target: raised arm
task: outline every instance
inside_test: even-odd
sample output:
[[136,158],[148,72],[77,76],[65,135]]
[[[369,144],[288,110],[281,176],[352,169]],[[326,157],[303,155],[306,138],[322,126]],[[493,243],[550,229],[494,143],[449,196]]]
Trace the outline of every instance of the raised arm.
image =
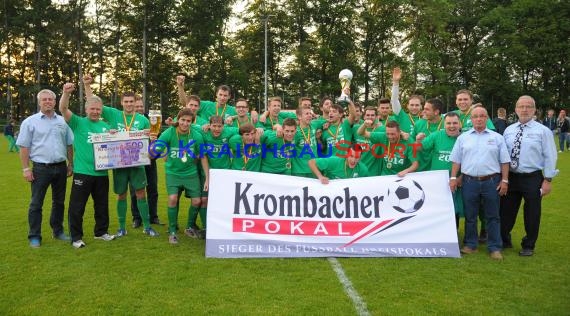
[[393,69],[392,78],[392,91],[391,100],[392,110],[395,115],[399,114],[402,108],[399,99],[399,82],[401,78],[401,70],[398,66]]
[[65,83],[63,87],[63,93],[60,99],[59,106],[59,110],[67,123],[68,122],[70,121],[73,114],[73,112],[68,108],[69,104],[69,101],[71,93],[75,90],[75,87],[73,83]]
[[178,93],[179,103],[182,107],[185,107],[187,102],[187,96],[184,87],[185,80],[185,76],[183,75],[178,75],[176,78],[177,89]]
[[91,86],[92,82],[93,84],[93,79],[91,75],[89,74],[87,74],[83,76],[83,82],[85,94],[85,97],[88,98],[93,96],[93,92]]
[[359,136],[360,135],[363,136],[368,139],[369,138],[371,133],[365,129],[372,127],[373,121],[369,120],[366,120],[359,128],[357,132]]

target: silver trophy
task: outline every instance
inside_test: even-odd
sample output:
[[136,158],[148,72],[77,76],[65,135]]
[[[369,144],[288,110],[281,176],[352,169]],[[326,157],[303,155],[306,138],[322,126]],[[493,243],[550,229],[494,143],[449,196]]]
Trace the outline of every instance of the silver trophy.
[[339,98],[337,99],[337,103],[344,107],[347,107],[350,101],[350,98],[344,91],[345,88],[350,87],[351,81],[353,77],[353,73],[348,69],[342,69],[339,74],[339,78],[341,85],[341,94]]

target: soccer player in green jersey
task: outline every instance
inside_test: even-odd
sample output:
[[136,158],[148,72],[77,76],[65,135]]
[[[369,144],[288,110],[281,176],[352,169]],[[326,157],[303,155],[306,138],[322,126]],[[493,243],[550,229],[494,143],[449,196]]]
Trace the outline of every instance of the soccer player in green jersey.
[[[146,174],[143,166],[125,168],[113,169],[113,183],[114,191],[117,195],[117,210],[119,225],[119,229],[116,236],[121,237],[126,235],[127,192],[130,185],[136,190],[137,204],[143,223],[144,228],[143,233],[152,237],[157,237],[159,234],[151,227],[149,215],[149,208],[146,197]],[[122,93],[121,99],[122,111],[115,108],[104,106],[101,117],[109,123],[112,128],[121,131],[138,131],[147,130],[151,127],[148,119],[134,110],[135,94],[131,92]],[[94,79],[89,75],[85,75],[83,79],[86,96],[89,97],[93,95],[90,85]],[[157,135],[150,135],[151,140],[156,139]]]
[[[445,115],[444,121],[445,129],[443,130],[436,131],[426,136],[425,134],[419,134],[415,141],[423,145],[419,148],[421,152],[429,152],[431,160],[429,170],[448,170],[450,173],[452,164],[450,160],[450,154],[461,131],[459,116],[456,112],[450,112]],[[455,209],[456,221],[456,227],[459,227],[459,217],[463,215],[463,200],[460,185],[452,194]],[[460,174],[457,178],[458,183],[461,183],[462,177]]]
[[352,140],[352,127],[355,122],[355,106],[352,100],[349,104],[349,117],[343,120],[344,110],[339,104],[333,104],[329,110],[328,128],[323,129],[321,139],[324,146],[328,149],[332,146],[332,154],[334,155],[350,147],[350,143]]
[[312,110],[308,107],[301,107],[296,110],[297,117],[299,118],[299,124],[294,139],[296,154],[292,161],[292,175],[296,176],[314,178],[313,174],[309,168],[307,162],[311,159],[316,158],[318,154],[317,141],[315,136],[317,133],[317,129],[312,122]]
[[295,114],[290,112],[281,112],[283,100],[279,97],[271,97],[269,100],[268,110],[263,113],[259,118],[259,120],[257,123],[257,127],[260,127],[267,131],[274,130],[277,134],[281,134],[283,122],[286,118],[291,118],[295,119],[297,118]]
[[206,157],[199,158],[202,168],[205,172],[205,180],[202,186],[200,182],[197,163],[200,151],[200,147],[204,142],[200,129],[191,125],[194,119],[194,115],[190,109],[182,109],[178,114],[176,124],[163,132],[156,144],[156,153],[163,152],[168,149],[167,158],[165,165],[166,183],[168,198],[168,218],[169,242],[172,244],[178,244],[178,239],[176,235],[178,216],[179,194],[185,191],[185,196],[191,199],[191,205],[188,211],[188,222],[186,230],[190,230],[193,224],[191,220],[192,216],[201,205],[201,191],[208,191],[208,183],[209,165]]
[[[364,114],[364,120],[362,124],[355,124],[353,128],[353,139],[355,143],[360,145],[363,149],[361,153],[361,162],[365,164],[369,172],[373,176],[380,175],[381,171],[381,160],[376,158],[382,155],[382,150],[380,146],[373,147],[373,145],[368,138],[365,137],[358,134],[358,130],[363,123],[368,120],[373,122],[371,126],[365,130],[371,133],[380,131],[380,125],[377,119],[377,108],[373,106],[365,107]],[[385,131],[385,126],[383,130]],[[374,153],[371,151],[374,150]]]
[[83,218],[87,201],[90,195],[93,199],[95,224],[93,238],[106,241],[114,240],[116,236],[108,234],[109,220],[108,196],[109,190],[109,180],[107,170],[96,171],[95,166],[93,145],[91,141],[92,134],[110,132],[110,126],[105,122],[100,120],[103,105],[101,99],[95,96],[88,97],[85,105],[86,117],[79,117],[68,109],[70,94],[76,89],[72,83],[66,83],[63,88],[63,93],[59,105],[60,112],[74,133],[74,148],[75,152],[73,166],[73,179],[68,214],[72,246],[76,248],[82,248],[86,246],[83,240]]
[[238,128],[239,129],[241,125],[248,123],[254,124],[256,123],[251,117],[249,113],[249,107],[248,102],[245,98],[241,98],[236,101],[236,107],[237,115],[233,116],[229,116],[229,117],[225,119],[225,124],[229,126]]
[[[324,124],[328,121],[330,107],[331,107],[333,103],[332,98],[328,97],[323,97],[319,103],[319,107],[321,111],[321,115],[314,119],[315,124],[314,122],[316,128],[318,129],[322,129]],[[321,137],[317,137],[318,141]]]
[[360,149],[357,144],[354,148],[348,148],[345,154],[345,158],[334,156],[326,158],[318,158],[309,160],[308,165],[310,169],[321,182],[323,184],[328,184],[331,179],[344,179],[370,176],[367,168],[360,160]]
[[386,126],[386,132],[370,132],[366,129],[372,127],[373,121],[365,121],[358,131],[359,135],[369,138],[373,146],[381,146],[384,153],[380,156],[382,165],[381,170],[381,175],[397,175],[402,178],[408,173],[413,172],[418,169],[418,164],[416,156],[415,144],[411,144],[406,140],[403,139],[402,134],[396,121],[389,121]]
[[294,140],[297,129],[297,124],[294,118],[286,118],[283,122],[282,134],[278,134],[272,131],[266,131],[261,137],[260,144],[265,147],[262,150],[262,164],[261,171],[267,173],[291,175],[292,161],[296,154]]
[[[416,122],[416,124],[410,136],[411,140],[414,141],[419,136],[425,137],[439,130],[444,129],[444,121],[441,115],[443,108],[443,102],[435,97],[426,101],[424,108],[424,118]],[[419,165],[418,171],[430,170],[431,156],[431,152],[425,149],[420,152],[418,157]]]
[[393,69],[392,78],[392,94],[391,99],[392,109],[396,121],[400,124],[401,130],[407,133],[412,133],[413,130],[416,124],[422,117],[422,110],[423,98],[418,95],[413,95],[409,97],[407,106],[408,112],[404,111],[399,100],[399,83],[402,73],[400,68],[397,67]]
[[[456,104],[459,109],[454,111],[459,115],[461,126],[461,131],[464,132],[469,130],[473,128],[473,124],[471,120],[471,112],[473,108],[473,93],[469,90],[463,89],[456,92]],[[487,119],[486,123],[487,129],[496,130],[491,120]]]
[[253,171],[257,172],[261,171],[261,148],[259,144],[260,136],[260,131],[256,130],[252,123],[243,123],[239,128],[239,135],[235,135],[230,138],[229,143],[232,153],[231,169],[236,170]]
[[[210,117],[215,115],[220,116],[225,120],[227,117],[236,115],[236,109],[232,106],[228,104],[231,94],[230,88],[226,85],[219,85],[216,90],[216,101],[208,101],[200,100],[200,107],[197,114],[205,120],[208,121]],[[179,102],[182,106],[188,102],[184,88],[185,76],[181,75],[176,76],[177,89],[179,98]]]

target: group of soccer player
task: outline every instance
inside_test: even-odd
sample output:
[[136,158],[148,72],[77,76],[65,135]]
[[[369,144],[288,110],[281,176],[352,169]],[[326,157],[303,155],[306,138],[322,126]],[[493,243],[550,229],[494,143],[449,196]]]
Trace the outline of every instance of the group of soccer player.
[[370,106],[363,109],[357,104],[349,102],[345,108],[326,96],[319,105],[322,114],[318,116],[313,113],[311,98],[301,97],[296,112],[282,111],[283,102],[280,97],[269,98],[267,110],[263,113],[250,112],[247,100],[238,98],[235,107],[228,104],[231,89],[223,85],[217,88],[215,101],[205,101],[194,95],[187,95],[184,87],[185,77],[180,75],[176,79],[180,103],[182,108],[175,119],[167,118],[168,129],[161,134],[157,141],[151,144],[151,154],[166,158],[165,169],[168,198],[169,242],[176,243],[178,204],[181,193],[192,200],[185,232],[190,236],[199,235],[196,210],[200,209],[202,229],[206,229],[206,219],[208,176],[208,169],[231,169],[315,178],[325,185],[329,180],[382,175],[397,175],[403,178],[408,172],[431,170],[451,170],[449,155],[461,128],[469,130],[472,95],[468,90],[462,90],[457,93],[458,111],[443,115],[443,103],[438,99],[431,99],[424,102],[421,96],[411,96],[407,103],[408,113],[403,110],[399,101],[399,83],[402,72],[397,67],[393,71],[392,99],[380,99],[378,107]]

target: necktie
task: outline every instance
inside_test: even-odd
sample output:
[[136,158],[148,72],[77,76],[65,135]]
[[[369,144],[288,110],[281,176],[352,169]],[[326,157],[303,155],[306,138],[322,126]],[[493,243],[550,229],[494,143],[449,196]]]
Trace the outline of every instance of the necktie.
[[515,169],[518,167],[519,163],[520,152],[522,139],[524,125],[520,124],[522,125],[519,125],[519,129],[515,137],[514,145],[512,149],[510,157],[511,157],[511,163],[510,163],[512,168]]

